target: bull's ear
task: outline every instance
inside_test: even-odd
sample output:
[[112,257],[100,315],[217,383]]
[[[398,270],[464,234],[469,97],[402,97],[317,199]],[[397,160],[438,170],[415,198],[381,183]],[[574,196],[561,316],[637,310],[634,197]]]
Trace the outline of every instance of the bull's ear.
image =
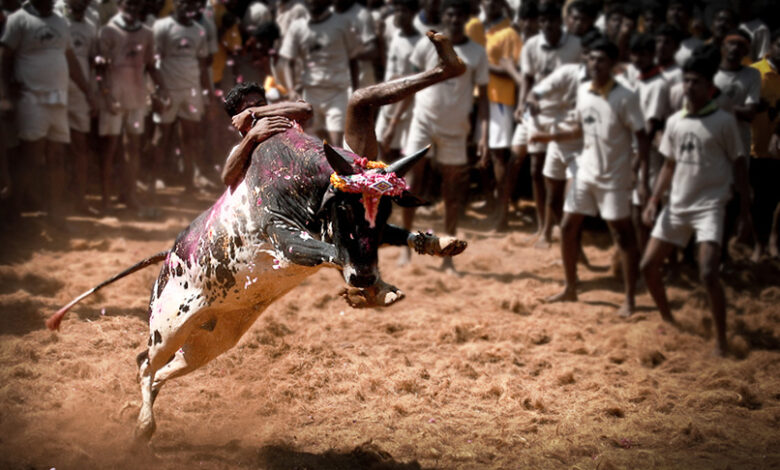
[[413,154],[403,158],[389,165],[384,169],[386,173],[395,173],[399,177],[403,177],[418,161],[424,157],[429,150],[431,146],[429,145],[421,150]]
[[338,175],[345,176],[356,174],[356,172],[348,161],[339,153],[324,141],[323,146],[326,158],[331,167]]
[[402,207],[417,207],[429,205],[431,203],[418,197],[408,191],[404,191],[400,196],[396,196],[392,198],[395,203]]

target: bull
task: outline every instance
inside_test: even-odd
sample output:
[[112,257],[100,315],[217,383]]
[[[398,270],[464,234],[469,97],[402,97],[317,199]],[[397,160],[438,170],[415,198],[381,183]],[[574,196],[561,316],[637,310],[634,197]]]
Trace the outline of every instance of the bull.
[[[179,234],[172,248],[144,260],[80,295],[46,321],[49,329],[57,329],[65,314],[79,301],[107,285],[153,263],[164,262],[152,290],[150,302],[148,348],[137,356],[142,399],[136,430],[138,439],[149,439],[156,429],[153,411],[154,400],[165,382],[197,369],[234,346],[267,307],[322,267],[334,267],[341,270],[346,284],[352,288],[347,300],[357,306],[390,304],[403,298],[403,293],[380,279],[377,260],[380,245],[409,246],[422,255],[454,256],[466,249],[466,243],[451,237],[441,238],[423,232],[413,233],[388,223],[392,203],[410,207],[423,203],[408,191],[403,175],[425,155],[427,148],[387,166],[334,147],[306,134],[297,125],[262,142],[253,151],[242,182],[227,189],[215,203]],[[373,157],[376,152],[376,137],[361,127],[373,124],[373,110],[379,105],[396,102],[425,87],[465,72],[465,67],[446,38],[432,32],[427,35],[435,45],[443,63],[430,71],[356,91],[348,109],[347,142],[362,154]]]

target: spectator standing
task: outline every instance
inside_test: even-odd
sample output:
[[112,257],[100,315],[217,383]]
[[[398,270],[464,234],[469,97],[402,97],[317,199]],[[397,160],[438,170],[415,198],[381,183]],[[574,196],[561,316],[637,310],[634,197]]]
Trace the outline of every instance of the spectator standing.
[[[433,145],[433,149],[428,154],[441,174],[445,214],[444,220],[446,234],[455,235],[468,174],[468,159],[466,151],[466,141],[469,130],[469,115],[472,109],[475,86],[477,90],[478,110],[477,124],[481,130],[477,153],[483,157],[488,151],[488,108],[487,87],[489,79],[488,61],[484,48],[470,40],[465,33],[465,26],[470,14],[470,4],[468,0],[444,0],[441,12],[443,31],[466,66],[466,73],[419,91],[414,97],[414,110],[405,152],[407,156],[427,145]],[[429,41],[419,41],[412,52],[411,63],[416,72],[434,69],[440,60],[433,44]],[[419,193],[424,162],[419,162],[412,171],[412,191]],[[414,208],[404,208],[404,227],[410,230],[413,223]],[[455,273],[452,257],[445,257],[441,268],[450,273]],[[402,263],[410,259],[411,252],[406,250]]]
[[[729,351],[726,336],[726,300],[719,276],[721,245],[723,239],[725,206],[734,180],[741,197],[743,218],[749,214],[749,190],[747,184],[746,163],[734,115],[719,108],[711,96],[712,80],[718,65],[704,56],[694,56],[684,66],[684,85],[687,102],[685,109],[678,112],[668,120],[659,151],[665,156],[665,162],[643,215],[645,223],[654,226],[651,238],[642,261],[642,269],[648,289],[665,321],[674,323],[661,276],[661,266],[675,246],[684,247],[694,233],[696,238],[699,266],[699,276],[707,291],[711,310],[715,322],[718,354],[725,355]],[[669,203],[655,221],[659,203],[669,187],[671,192]]]

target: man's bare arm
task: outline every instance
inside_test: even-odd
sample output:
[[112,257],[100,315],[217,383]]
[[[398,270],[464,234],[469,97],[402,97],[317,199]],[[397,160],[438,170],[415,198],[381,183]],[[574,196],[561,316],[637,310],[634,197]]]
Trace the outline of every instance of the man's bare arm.
[[253,121],[267,117],[279,116],[296,121],[303,122],[311,118],[313,112],[310,104],[303,101],[287,101],[256,107],[251,107],[246,109],[232,118],[232,125],[242,133],[248,133]]
[[245,172],[249,165],[252,153],[256,145],[277,133],[285,131],[292,126],[292,122],[287,118],[280,116],[264,117],[253,127],[249,131],[238,145],[231,151],[221,175],[224,183],[231,188],[231,191],[235,189],[241,181]]

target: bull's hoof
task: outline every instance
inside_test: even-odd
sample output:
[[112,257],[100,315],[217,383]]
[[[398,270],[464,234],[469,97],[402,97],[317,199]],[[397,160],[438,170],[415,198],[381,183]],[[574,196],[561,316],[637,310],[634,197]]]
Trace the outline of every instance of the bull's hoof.
[[467,242],[451,236],[438,237],[434,235],[419,232],[409,244],[418,254],[423,254],[447,257],[455,256],[463,252],[468,246]]
[[434,46],[439,57],[439,64],[446,77],[453,77],[458,76],[466,72],[467,68],[464,62],[457,54],[450,40],[446,35],[429,30],[426,34]]
[[388,306],[404,298],[405,294],[396,287],[381,281],[377,285],[367,288],[357,288],[351,287],[343,289],[341,294],[349,305],[354,308],[358,308],[379,307]]
[[153,418],[151,420],[143,422],[139,420],[136,427],[135,431],[134,436],[136,443],[148,444],[152,436],[156,430],[156,424]]

